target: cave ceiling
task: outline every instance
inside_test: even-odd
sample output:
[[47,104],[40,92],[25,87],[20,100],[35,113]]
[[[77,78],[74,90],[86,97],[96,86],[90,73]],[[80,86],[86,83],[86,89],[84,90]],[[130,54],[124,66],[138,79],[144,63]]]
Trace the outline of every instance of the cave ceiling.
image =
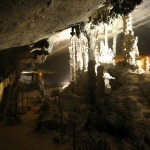
[[12,47],[18,47],[23,45],[27,45],[48,37],[55,32],[63,29],[68,28],[68,26],[84,20],[88,18],[104,1],[105,0],[1,0],[0,3],[0,49],[4,49]]
[[[21,53],[27,53],[26,48],[21,46],[32,44],[42,39],[48,38],[53,35],[53,40],[54,46],[51,55],[55,54],[56,52],[60,52],[68,50],[70,34],[70,29],[68,29],[70,26],[82,21],[87,21],[89,16],[99,8],[105,0],[31,0],[1,0],[0,3],[0,50],[6,49],[10,54],[14,54],[21,55]],[[132,13],[133,17],[133,26],[136,34],[139,38],[139,45],[140,49],[146,50],[146,54],[150,53],[149,52],[149,47],[148,43],[150,42],[150,8],[150,0],[144,0],[142,4],[137,6]],[[118,35],[122,31],[121,26],[118,31]],[[12,47],[18,47],[18,49],[12,49]]]

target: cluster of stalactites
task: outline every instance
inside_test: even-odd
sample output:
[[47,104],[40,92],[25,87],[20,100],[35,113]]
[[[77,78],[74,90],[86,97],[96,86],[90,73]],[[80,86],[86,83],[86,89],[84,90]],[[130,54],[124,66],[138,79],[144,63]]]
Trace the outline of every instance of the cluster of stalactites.
[[71,35],[70,44],[71,42],[69,49],[70,59],[69,63],[70,61],[70,67],[71,81],[77,82],[76,81],[76,80],[82,71],[87,71],[88,65],[88,44],[87,39],[82,32],[81,34],[80,32],[80,35],[78,35],[74,33],[73,34],[71,33],[72,37]]
[[[104,28],[105,38],[104,42],[102,39],[100,42],[100,53],[99,60],[100,64],[114,64],[114,59],[116,55],[116,49],[113,49],[109,48],[108,41],[108,25],[106,24],[104,24]],[[113,48],[116,48],[116,42],[114,39],[113,44]]]
[[[115,65],[116,47],[117,33],[117,29],[116,25],[118,20],[116,18],[112,24],[111,26],[105,23],[97,24],[99,25],[94,25],[92,22],[86,23],[82,29],[83,30],[78,30],[81,28],[79,27],[78,26],[77,31],[75,26],[72,28],[70,44],[69,50],[70,56],[70,67],[71,81],[76,81],[76,80],[80,73],[84,72],[88,70],[88,62],[90,61],[94,61],[95,63],[95,71],[97,74],[97,67],[100,66],[104,66],[105,70]],[[108,28],[111,28],[112,32],[114,33],[112,49],[110,47],[109,49],[108,40],[108,30],[111,30]],[[98,36],[102,34],[103,31],[104,37],[104,40],[100,39]]]
[[135,66],[136,67],[141,68],[141,65],[139,53],[137,44],[138,40],[138,37],[136,36],[134,36],[134,34],[132,26],[132,15],[130,14],[127,16],[123,16],[123,27],[124,35],[124,39],[123,54],[125,62],[129,65]]

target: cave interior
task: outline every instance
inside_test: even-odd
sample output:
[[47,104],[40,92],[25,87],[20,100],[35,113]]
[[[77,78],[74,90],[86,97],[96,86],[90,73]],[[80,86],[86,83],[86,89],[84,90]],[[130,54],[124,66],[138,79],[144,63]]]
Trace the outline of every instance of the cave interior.
[[0,3],[0,109],[0,149],[3,150],[62,150],[150,150],[150,52],[149,48],[150,38],[150,0],[47,0],[1,0]]

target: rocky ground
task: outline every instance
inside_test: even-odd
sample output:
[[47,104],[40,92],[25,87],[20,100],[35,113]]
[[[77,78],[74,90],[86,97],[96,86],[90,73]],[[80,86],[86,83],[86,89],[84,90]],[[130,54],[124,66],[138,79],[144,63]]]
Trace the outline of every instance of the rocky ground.
[[[117,67],[108,71],[112,76],[116,78],[114,81],[110,81],[112,88],[111,94],[107,95],[100,99],[98,99],[95,106],[88,105],[86,99],[88,98],[75,95],[65,96],[66,105],[69,103],[66,99],[76,99],[76,103],[71,107],[69,104],[69,108],[73,108],[76,106],[74,115],[76,116],[75,122],[77,127],[76,130],[76,144],[77,149],[81,149],[84,150],[88,149],[93,150],[127,150],[125,149],[132,150],[148,150],[150,147],[150,125],[149,127],[150,121],[150,91],[149,93],[150,85],[150,73],[136,74],[138,73],[131,73],[128,68]],[[80,92],[81,90],[80,84],[78,88]],[[83,107],[83,102],[82,98],[85,100]],[[78,103],[79,99],[82,99]],[[69,89],[67,92],[69,93]]]
[[[110,69],[109,72],[115,79],[110,82],[112,89],[111,93],[107,93],[103,98],[98,98],[95,105],[89,104],[87,90],[86,76],[77,84],[79,85],[72,84],[62,92],[60,96],[55,99],[47,97],[47,99],[42,103],[30,103],[31,106],[27,113],[21,116],[22,123],[20,125],[12,126],[5,126],[1,122],[0,127],[0,138],[2,139],[0,143],[1,147],[5,150],[16,149],[30,149],[34,150],[41,149],[60,149],[69,150],[73,149],[78,150],[149,150],[150,148],[150,99],[150,73],[137,74],[129,72],[129,69],[120,67],[115,67],[114,69]],[[25,100],[24,106],[26,106],[26,102]],[[32,94],[28,96],[31,97]]]

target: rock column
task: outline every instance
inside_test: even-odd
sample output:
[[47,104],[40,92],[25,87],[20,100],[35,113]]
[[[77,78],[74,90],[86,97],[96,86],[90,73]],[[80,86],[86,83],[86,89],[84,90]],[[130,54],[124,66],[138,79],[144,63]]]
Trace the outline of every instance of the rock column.
[[88,55],[89,59],[88,66],[88,82],[89,94],[90,102],[91,104],[95,104],[96,99],[95,95],[96,85],[96,79],[95,64],[96,66],[95,57],[95,52],[97,37],[97,33],[98,33],[97,31],[91,23],[89,23],[85,29],[86,34],[88,41]]
[[123,54],[125,62],[127,65],[131,65],[137,67],[138,69],[139,65],[138,66],[140,59],[138,48],[137,46],[138,38],[139,37],[134,36],[134,33],[132,27],[132,18],[131,14],[128,15],[123,17],[123,25],[124,39]]
[[149,64],[150,66],[149,62],[149,58],[147,57],[145,57],[144,62],[144,69],[147,73],[148,72],[150,68]]

